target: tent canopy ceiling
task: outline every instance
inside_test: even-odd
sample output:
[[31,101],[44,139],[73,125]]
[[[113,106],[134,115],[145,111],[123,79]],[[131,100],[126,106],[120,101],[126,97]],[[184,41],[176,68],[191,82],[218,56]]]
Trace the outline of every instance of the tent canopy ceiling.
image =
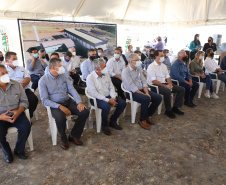
[[94,20],[101,21],[109,20],[112,22],[120,21],[122,22],[135,21],[139,22],[160,23],[190,22],[203,21],[203,22],[214,21],[226,21],[226,5],[225,0],[149,0],[109,0],[47,0],[9,0],[0,0],[0,17],[26,18],[39,19],[41,18],[46,19],[62,16],[75,18],[71,20],[76,20],[76,18],[87,17],[93,18]]

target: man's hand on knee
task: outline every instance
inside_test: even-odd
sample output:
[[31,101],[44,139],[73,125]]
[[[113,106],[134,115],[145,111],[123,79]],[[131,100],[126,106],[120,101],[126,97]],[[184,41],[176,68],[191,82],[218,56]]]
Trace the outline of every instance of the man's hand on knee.
[[62,105],[60,105],[59,108],[62,112],[65,112],[63,113],[67,116],[71,115],[71,111],[67,108]]
[[77,109],[80,111],[78,112],[82,112],[86,107],[84,104],[80,103],[77,105]]

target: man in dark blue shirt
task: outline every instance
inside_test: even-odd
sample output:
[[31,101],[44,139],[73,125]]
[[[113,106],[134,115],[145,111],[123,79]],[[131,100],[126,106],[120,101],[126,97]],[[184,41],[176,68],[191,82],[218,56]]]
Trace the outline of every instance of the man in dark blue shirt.
[[226,54],[224,57],[223,55],[221,62],[220,67],[222,70],[226,70]]

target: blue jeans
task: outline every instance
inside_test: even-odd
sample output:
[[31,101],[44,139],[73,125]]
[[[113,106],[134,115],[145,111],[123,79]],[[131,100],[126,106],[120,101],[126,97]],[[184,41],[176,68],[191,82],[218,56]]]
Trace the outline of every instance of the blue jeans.
[[[22,113],[21,113],[15,121],[14,123],[10,123],[5,121],[0,120],[0,144],[2,149],[5,154],[9,154],[11,153],[11,149],[8,142],[6,140],[7,131],[9,127],[16,127],[18,130],[18,138],[16,143],[15,150],[19,152],[19,153],[23,153],[25,149],[25,147],[26,141],[30,133],[31,126],[29,121],[26,116],[24,112]],[[6,152],[8,153],[5,153]]]
[[[159,105],[162,101],[162,96],[151,91],[149,91],[151,98],[146,95],[135,92],[136,93],[132,93],[133,99],[135,101],[141,104],[140,117],[140,121],[147,120],[148,116],[152,116],[155,112]],[[130,94],[126,93],[127,99],[129,99],[129,95]],[[150,106],[149,107],[150,102],[152,102]],[[145,91],[141,90],[139,90],[143,92]]]
[[41,77],[40,75],[31,74],[30,76],[31,76],[32,85],[31,88],[35,90],[34,91],[38,88],[38,82]]
[[[103,100],[96,99],[97,103],[97,107],[101,109],[102,111],[101,118],[102,116],[102,127],[107,127],[108,125],[108,117],[111,107],[109,103]],[[115,122],[116,122],[119,117],[124,110],[126,106],[126,102],[120,98],[118,97],[116,97],[116,102],[118,103],[116,107],[116,109],[114,113],[110,118],[110,121]],[[92,99],[90,99],[91,104],[94,105]],[[110,98],[109,96],[106,98]]]
[[193,80],[192,81],[193,85],[191,88],[190,84],[183,82],[179,82],[179,85],[185,88],[185,103],[187,103],[187,104],[192,102],[195,95],[199,87],[199,83],[198,83]]
[[206,75],[206,78],[201,78],[200,76],[200,81],[206,83],[206,90],[210,90],[211,93],[213,93],[213,84],[211,78],[211,76],[210,75]]

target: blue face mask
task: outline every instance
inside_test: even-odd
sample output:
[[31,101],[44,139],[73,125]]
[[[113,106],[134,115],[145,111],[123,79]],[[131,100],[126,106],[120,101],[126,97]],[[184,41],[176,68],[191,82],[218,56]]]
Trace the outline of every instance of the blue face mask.
[[38,58],[39,55],[36,53],[32,55],[35,57],[33,58]]
[[71,60],[69,59],[64,58],[66,62],[69,62]]

